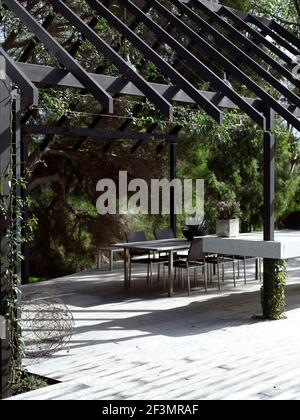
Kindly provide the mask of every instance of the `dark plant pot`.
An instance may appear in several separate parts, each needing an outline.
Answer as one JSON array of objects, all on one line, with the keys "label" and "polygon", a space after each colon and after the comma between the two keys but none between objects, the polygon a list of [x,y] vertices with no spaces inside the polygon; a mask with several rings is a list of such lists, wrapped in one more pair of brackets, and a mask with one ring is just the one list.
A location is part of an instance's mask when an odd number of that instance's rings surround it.
[{"label": "dark plant pot", "polygon": [[184,236],[188,241],[192,241],[194,237],[205,236],[209,233],[205,230],[197,228],[191,227],[187,227],[181,230]]}]

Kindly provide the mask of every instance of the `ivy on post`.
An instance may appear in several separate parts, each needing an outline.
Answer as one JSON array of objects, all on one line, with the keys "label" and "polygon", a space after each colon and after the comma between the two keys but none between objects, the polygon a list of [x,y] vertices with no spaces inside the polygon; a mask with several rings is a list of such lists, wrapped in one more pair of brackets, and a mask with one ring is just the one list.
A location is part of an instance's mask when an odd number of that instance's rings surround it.
[{"label": "ivy on post", "polygon": [[[3,316],[6,322],[6,330],[5,338],[1,339],[0,356],[0,368],[1,372],[0,381],[0,395],[2,399],[10,395],[11,373],[11,348],[9,343],[9,339],[7,323],[7,307],[8,285],[6,281],[5,271],[8,267],[8,247],[6,235],[7,225],[7,221],[2,210],[0,216],[1,248],[1,268],[0,273],[1,277],[0,296],[0,315]],[[9,186],[2,181],[10,164],[11,132],[11,88],[8,80],[2,79],[4,80],[0,80],[0,142],[1,146],[0,151],[1,195],[7,194]]]},{"label": "ivy on post", "polygon": [[[275,191],[276,139],[274,127],[274,118],[275,112],[271,109],[267,109],[265,113],[266,121],[266,129],[264,135],[264,241],[275,241]],[[264,279],[262,291],[262,301],[263,315],[264,319],[277,320],[284,318],[285,302],[285,291],[286,265],[285,261],[264,258]]]},{"label": "ivy on post", "polygon": [[22,202],[20,198],[20,190],[22,182],[20,174],[20,98],[17,92],[11,92],[11,82],[7,78],[0,83],[0,172],[1,186],[0,197],[1,259],[0,313],[5,325],[5,334],[1,334],[0,359],[0,399],[6,398],[11,395],[13,385],[19,382],[22,371],[22,358],[23,346],[20,328],[20,263],[22,259],[21,251],[22,237],[21,232],[22,210]]},{"label": "ivy on post", "polygon": [[285,304],[285,296],[286,274],[286,262],[282,260],[265,259],[264,264],[264,284],[262,290],[262,296],[263,318],[271,320],[279,320],[284,318]]}]

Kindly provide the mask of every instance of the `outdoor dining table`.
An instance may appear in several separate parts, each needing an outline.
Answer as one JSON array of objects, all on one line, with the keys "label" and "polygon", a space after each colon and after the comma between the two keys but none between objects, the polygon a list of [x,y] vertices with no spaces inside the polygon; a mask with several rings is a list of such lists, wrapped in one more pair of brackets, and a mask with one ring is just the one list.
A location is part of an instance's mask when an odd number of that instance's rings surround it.
[{"label": "outdoor dining table", "polygon": [[176,238],[174,239],[158,240],[130,243],[115,244],[113,245],[124,249],[124,284],[125,290],[129,289],[130,285],[129,280],[129,265],[130,251],[145,251],[145,253],[164,253],[168,255],[169,280],[168,285],[168,295],[171,297],[173,293],[174,253],[181,251],[189,250],[191,243],[185,239]]},{"label": "outdoor dining table", "polygon": [[[211,235],[203,236],[203,251],[208,254],[241,255],[247,257],[251,257],[281,259],[285,259],[295,257],[300,254],[300,231],[294,231],[284,230],[275,233],[275,241],[263,241],[263,232],[257,232],[242,234],[233,238],[221,238],[216,235]],[[188,240],[179,238],[174,239],[158,240],[153,240],[142,242],[114,244],[114,246],[124,249],[124,286],[126,290],[130,288],[129,275],[129,266],[130,250],[144,251],[146,253],[150,252],[155,254],[164,253],[168,255],[169,282],[168,283],[168,295],[172,296],[173,292],[174,266],[174,253],[188,250],[191,244]],[[258,278],[258,261],[256,261],[256,278]]]}]

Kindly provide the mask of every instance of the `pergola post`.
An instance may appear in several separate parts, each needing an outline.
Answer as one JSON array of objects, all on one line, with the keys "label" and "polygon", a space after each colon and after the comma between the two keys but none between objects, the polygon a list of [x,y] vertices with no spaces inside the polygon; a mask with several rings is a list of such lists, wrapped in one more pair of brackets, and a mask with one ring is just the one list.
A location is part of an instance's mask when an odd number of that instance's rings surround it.
[{"label": "pergola post", "polygon": [[[28,284],[29,282],[30,269],[29,268],[29,247],[27,242],[22,243],[22,250],[23,260],[21,264],[21,272],[22,284]],[[21,147],[20,151],[21,157],[21,177],[27,180],[28,176],[27,175],[28,151],[28,139],[26,135],[22,135],[21,140]],[[23,237],[27,237],[28,233],[28,229],[26,225],[26,222],[28,218],[28,207],[26,201],[28,194],[26,188],[21,188],[21,197],[24,204],[23,213],[23,217],[24,221],[23,225],[22,232]]]},{"label": "pergola post", "polygon": [[[1,177],[3,177],[10,161],[11,133],[11,89],[8,79],[4,82],[0,83],[0,166]],[[6,332],[0,339],[0,397],[1,399],[9,396],[9,392],[11,377],[11,351],[8,339],[7,338],[7,323],[5,327]],[[1,259],[0,274],[1,278],[0,289],[0,315],[3,316],[6,322],[6,300],[8,291],[6,282],[3,274],[5,269],[7,266],[7,241],[5,236],[6,222],[3,215],[1,213],[0,218],[1,244]],[[2,188],[7,189],[7,185],[2,185]]]},{"label": "pergola post", "polygon": [[264,241],[274,241],[275,219],[275,166],[276,148],[276,144],[274,128],[274,117],[275,113],[272,109],[268,109],[265,114],[266,120],[266,129],[264,133],[264,153],[263,157],[264,173]]},{"label": "pergola post", "polygon": [[[170,181],[174,180],[177,176],[177,141],[170,141]],[[177,233],[177,218],[175,212],[175,191],[173,187],[171,187],[170,196],[170,227],[173,231],[176,237]]]},{"label": "pergola post", "polygon": [[[6,177],[8,169],[13,169],[12,178],[17,181],[20,177],[20,163],[21,159],[20,140],[20,97],[16,92],[12,92],[10,80],[6,78],[5,82],[0,84],[0,166],[2,194],[14,194],[15,197],[20,195],[20,187],[14,184],[10,185]],[[12,359],[20,356],[18,347],[18,343],[14,343],[14,353],[13,355],[11,339],[13,335],[11,332],[12,328],[17,328],[15,324],[9,326],[9,319],[7,319],[8,309],[7,299],[12,299],[12,286],[8,284],[7,276],[4,274],[7,269],[11,269],[12,261],[8,258],[12,246],[19,252],[18,245],[9,243],[6,232],[8,222],[2,213],[0,219],[1,244],[0,289],[0,315],[4,317],[5,323],[4,333],[0,338],[0,399],[10,396],[13,376],[12,367]],[[20,280],[21,272],[21,268],[19,264],[17,268],[14,264],[14,273]],[[20,319],[20,309],[19,305],[14,305],[15,314],[16,319]],[[20,302],[20,294],[14,290],[14,300]],[[11,228],[16,229],[19,221],[16,217]],[[15,213],[15,206],[18,206],[16,197],[13,203]],[[15,285],[19,287],[20,283]]]},{"label": "pergola post", "polygon": [[[264,133],[264,150],[263,154],[264,174],[264,241],[275,241],[275,198],[276,176],[276,138],[274,129],[275,127],[275,114],[272,109],[268,109],[265,113],[266,121],[266,129]],[[285,261],[264,258],[264,273],[262,293],[263,318],[273,320],[281,319],[284,315],[285,303],[285,280],[286,274],[285,265]]]}]

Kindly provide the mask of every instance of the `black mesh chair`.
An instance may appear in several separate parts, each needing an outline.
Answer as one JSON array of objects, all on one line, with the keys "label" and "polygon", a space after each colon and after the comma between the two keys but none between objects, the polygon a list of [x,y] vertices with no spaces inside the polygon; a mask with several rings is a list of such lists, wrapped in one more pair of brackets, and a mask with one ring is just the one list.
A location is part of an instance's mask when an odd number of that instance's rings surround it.
[{"label": "black mesh chair", "polygon": [[156,240],[173,239],[175,238],[175,235],[173,230],[171,229],[155,229],[154,231],[154,235]]},{"label": "black mesh chair", "polygon": [[[129,253],[130,257],[129,264],[129,282],[131,281],[132,269],[132,264],[142,264],[147,265],[147,284],[152,283],[153,271],[153,264],[161,264],[165,262],[165,259],[160,258],[153,255],[150,252],[146,253],[142,250],[130,250]],[[127,243],[143,242],[147,241],[146,235],[144,231],[139,231],[135,232],[126,232],[125,235]]]},{"label": "black mesh chair", "polygon": [[233,257],[237,260],[238,266],[238,279],[240,279],[240,262],[243,262],[244,279],[244,283],[247,284],[247,261],[254,261],[256,265],[255,276],[256,280],[258,280],[262,281],[262,276],[261,259],[258,257],[249,257],[236,255]]},{"label": "black mesh chair", "polygon": [[[194,276],[195,284],[196,286],[197,274],[197,270],[200,266],[203,271],[205,291],[207,292],[207,285],[206,268],[205,255],[203,251],[203,238],[199,238],[195,237],[192,242],[186,259],[179,259],[174,261],[175,272],[179,271],[179,275],[178,277],[182,282],[182,287],[184,280],[183,275],[183,271],[187,271],[187,277],[188,295],[190,296],[191,292],[190,271],[192,268],[194,271]],[[168,266],[167,262],[164,266]],[[165,279],[165,273],[164,276]],[[165,286],[165,280],[164,283]]]},{"label": "black mesh chair", "polygon": [[208,270],[208,277],[210,277],[210,281],[212,284],[213,279],[213,275],[216,269],[217,273],[218,285],[219,290],[221,290],[220,273],[220,268],[222,268],[222,282],[226,281],[225,280],[225,265],[229,263],[232,263],[233,269],[233,275],[234,287],[236,287],[236,281],[235,260],[236,262],[235,256],[233,256],[217,254],[218,255],[208,256],[205,258],[206,263],[210,265],[210,270]]},{"label": "black mesh chair", "polygon": [[[176,237],[173,230],[171,229],[156,229],[153,231],[156,240],[162,240],[175,239]],[[182,252],[178,252],[174,254],[174,257],[175,259],[180,258],[185,258],[187,257],[187,253],[184,251]],[[167,256],[164,254],[160,254],[160,257]]]}]

